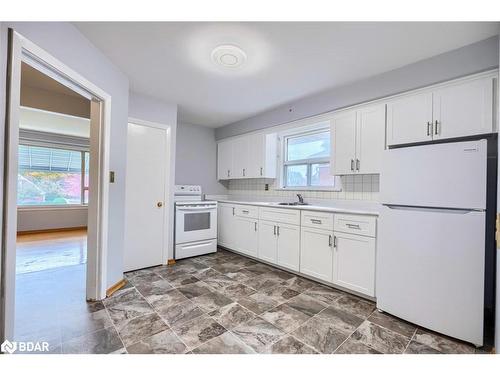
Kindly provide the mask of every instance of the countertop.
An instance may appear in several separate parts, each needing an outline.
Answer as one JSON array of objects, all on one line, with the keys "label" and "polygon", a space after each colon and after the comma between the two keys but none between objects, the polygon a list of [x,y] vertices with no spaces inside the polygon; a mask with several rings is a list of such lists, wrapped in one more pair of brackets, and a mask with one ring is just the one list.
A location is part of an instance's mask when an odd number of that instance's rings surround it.
[{"label": "countertop", "polygon": [[380,203],[369,201],[333,200],[321,200],[305,199],[306,203],[310,203],[307,205],[289,206],[277,204],[280,202],[290,202],[290,200],[283,199],[279,201],[276,200],[264,201],[261,196],[260,199],[253,199],[249,197],[236,197],[214,196],[209,196],[210,200],[215,200],[221,203],[226,203],[257,206],[287,209],[326,212],[355,214],[377,216],[379,215],[380,207]]}]

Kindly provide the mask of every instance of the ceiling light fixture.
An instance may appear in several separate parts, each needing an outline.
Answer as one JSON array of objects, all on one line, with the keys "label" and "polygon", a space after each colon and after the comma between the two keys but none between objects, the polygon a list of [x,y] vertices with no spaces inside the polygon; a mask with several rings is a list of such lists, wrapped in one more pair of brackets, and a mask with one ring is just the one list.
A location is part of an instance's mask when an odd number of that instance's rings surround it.
[{"label": "ceiling light fixture", "polygon": [[226,68],[236,68],[240,66],[246,62],[247,56],[245,52],[237,46],[231,45],[221,45],[213,49],[211,56],[213,62]]}]

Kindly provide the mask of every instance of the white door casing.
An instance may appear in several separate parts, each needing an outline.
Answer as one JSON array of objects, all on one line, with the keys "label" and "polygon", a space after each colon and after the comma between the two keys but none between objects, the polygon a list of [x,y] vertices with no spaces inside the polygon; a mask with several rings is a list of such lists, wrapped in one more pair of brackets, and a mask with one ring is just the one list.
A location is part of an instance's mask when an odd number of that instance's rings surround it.
[{"label": "white door casing", "polygon": [[171,203],[167,194],[168,189],[169,163],[169,129],[161,125],[146,124],[135,121],[128,124],[127,146],[126,207],[125,240],[124,265],[126,271],[167,263],[167,227],[168,208]]},{"label": "white door casing", "polygon": [[19,135],[19,115],[21,76],[21,63],[25,62],[92,101],[91,108],[91,133],[90,142],[91,156],[90,178],[91,188],[89,192],[89,231],[87,236],[89,241],[88,251],[86,296],[88,300],[99,300],[105,298],[107,285],[106,272],[107,268],[109,180],[109,152],[111,113],[111,97],[105,92],[36,45],[11,29],[9,29],[9,61],[7,103],[5,163],[5,184],[4,219],[2,237],[2,251],[6,254],[2,266],[3,282],[0,286],[2,290],[0,294],[4,296],[0,310],[4,312],[0,317],[2,339],[13,339],[15,298],[15,258],[17,227],[17,170]]}]

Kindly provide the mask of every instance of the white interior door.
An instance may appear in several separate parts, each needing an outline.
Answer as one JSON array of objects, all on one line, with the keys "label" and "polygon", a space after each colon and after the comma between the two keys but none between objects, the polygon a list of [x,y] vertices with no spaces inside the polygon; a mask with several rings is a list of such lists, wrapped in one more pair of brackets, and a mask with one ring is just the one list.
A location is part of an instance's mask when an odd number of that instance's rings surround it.
[{"label": "white interior door", "polygon": [[169,170],[167,143],[167,129],[151,126],[128,123],[128,134],[126,190],[126,226],[124,266],[126,271],[158,265],[167,262],[164,253],[164,243],[166,239],[165,217],[167,208],[166,195],[166,176]]}]

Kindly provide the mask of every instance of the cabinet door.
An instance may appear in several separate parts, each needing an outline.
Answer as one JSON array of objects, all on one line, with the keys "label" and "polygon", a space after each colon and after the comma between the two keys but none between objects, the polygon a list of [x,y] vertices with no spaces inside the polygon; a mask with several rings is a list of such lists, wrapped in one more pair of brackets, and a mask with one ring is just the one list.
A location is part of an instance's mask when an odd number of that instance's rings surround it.
[{"label": "cabinet door", "polygon": [[249,141],[248,137],[244,137],[233,140],[233,169],[232,178],[247,178],[248,164],[249,159],[248,154],[249,146],[248,148]]},{"label": "cabinet door", "polygon": [[257,220],[250,219],[241,217],[236,217],[234,230],[236,234],[236,243],[235,250],[236,250],[251,256],[257,257],[258,253],[258,239],[257,224]]},{"label": "cabinet door", "polygon": [[295,271],[299,271],[300,255],[300,227],[295,225],[291,225],[278,223],[277,235],[278,239],[277,254],[277,264]]},{"label": "cabinet door", "polygon": [[386,110],[384,105],[371,106],[366,108],[360,109],[357,113],[356,144],[356,160],[355,167],[358,173],[369,174],[373,174],[380,173],[380,162],[382,154],[385,148],[385,136]]},{"label": "cabinet door", "polygon": [[267,221],[260,220],[258,227],[258,244],[258,257],[263,260],[273,263],[277,263],[277,236],[276,223]]},{"label": "cabinet door", "polygon": [[356,112],[353,111],[340,114],[331,120],[331,144],[333,147],[333,151],[331,160],[332,170],[334,175],[345,175],[355,173],[354,167],[356,140]]},{"label": "cabinet door", "polygon": [[375,238],[356,235],[346,234],[339,232],[334,232],[336,245],[334,249],[333,272],[333,283],[338,285],[364,294],[370,296],[375,296]]},{"label": "cabinet door", "polygon": [[332,282],[333,258],[333,232],[329,231],[302,227],[301,232],[300,265],[300,272],[329,282]]},{"label": "cabinet door", "polygon": [[441,139],[468,136],[493,132],[493,80],[490,76],[489,78],[477,79],[470,81],[445,87],[434,92],[433,97],[433,108],[434,122],[433,127],[434,139]]},{"label": "cabinet door", "polygon": [[235,246],[235,241],[236,237],[234,229],[235,218],[234,213],[234,206],[229,204],[222,204],[222,203],[218,205],[218,244],[225,247],[232,248]]},{"label": "cabinet door", "polygon": [[411,143],[432,140],[432,132],[428,124],[432,122],[432,92],[422,92],[422,93],[406,96],[390,101],[387,105],[387,145],[393,145]]},{"label": "cabinet door", "polygon": [[226,141],[218,144],[217,149],[217,176],[219,180],[225,180],[231,178],[232,170],[232,163],[233,159],[232,150],[232,141]]},{"label": "cabinet door", "polygon": [[251,155],[248,155],[245,173],[245,178],[259,178],[264,176],[265,156],[265,134],[257,134],[255,135],[248,136],[248,150],[247,152]]}]

